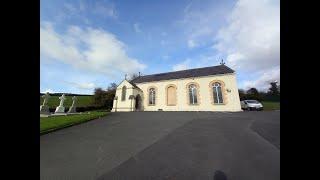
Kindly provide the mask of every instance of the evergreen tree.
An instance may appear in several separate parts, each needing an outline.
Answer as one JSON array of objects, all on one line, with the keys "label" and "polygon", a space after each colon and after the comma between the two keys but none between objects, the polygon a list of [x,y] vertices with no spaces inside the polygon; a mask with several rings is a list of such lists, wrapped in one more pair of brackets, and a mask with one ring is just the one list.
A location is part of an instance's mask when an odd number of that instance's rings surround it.
[{"label": "evergreen tree", "polygon": [[268,93],[271,95],[276,96],[280,95],[279,89],[277,85],[277,82],[272,82],[270,83],[271,87],[269,89]]},{"label": "evergreen tree", "polygon": [[249,88],[251,89],[247,90],[247,97],[245,98],[250,99],[252,99],[260,101],[262,100],[262,98],[259,92],[256,88]]},{"label": "evergreen tree", "polygon": [[246,94],[244,90],[242,89],[240,89],[238,90],[239,94],[240,100],[246,100]]}]

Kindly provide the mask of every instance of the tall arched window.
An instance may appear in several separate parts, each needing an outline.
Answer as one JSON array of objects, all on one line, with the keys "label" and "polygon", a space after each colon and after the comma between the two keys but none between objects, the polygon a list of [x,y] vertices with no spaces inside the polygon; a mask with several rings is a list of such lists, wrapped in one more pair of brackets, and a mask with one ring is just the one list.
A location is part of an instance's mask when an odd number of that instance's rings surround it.
[{"label": "tall arched window", "polygon": [[214,83],[212,89],[213,87],[213,93],[214,103],[217,104],[223,104],[223,100],[222,89],[221,84],[217,82]]},{"label": "tall arched window", "polygon": [[166,87],[167,91],[167,105],[170,106],[175,106],[176,104],[176,86],[174,85],[170,85]]},{"label": "tall arched window", "polygon": [[189,90],[189,104],[195,105],[193,104],[198,104],[197,92],[197,88],[196,85],[192,84],[191,85],[190,84],[188,88]]},{"label": "tall arched window", "polygon": [[123,86],[122,88],[122,92],[121,101],[125,101],[126,95],[126,88],[127,90],[126,86]]},{"label": "tall arched window", "polygon": [[150,88],[149,91],[149,105],[155,105],[155,99],[156,93],[155,88]]}]

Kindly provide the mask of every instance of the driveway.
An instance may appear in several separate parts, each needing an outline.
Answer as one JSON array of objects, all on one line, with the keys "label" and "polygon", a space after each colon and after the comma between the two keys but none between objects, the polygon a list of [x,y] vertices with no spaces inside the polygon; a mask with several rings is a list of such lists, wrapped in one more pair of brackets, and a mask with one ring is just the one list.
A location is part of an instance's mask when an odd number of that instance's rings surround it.
[{"label": "driveway", "polygon": [[112,113],[105,117],[48,134],[40,136],[40,179],[135,179],[139,180],[146,179],[208,179],[212,180],[215,175],[225,176],[228,180],[242,180],[280,179],[280,111],[264,111],[260,112],[239,112],[235,113],[209,112],[148,112]]}]

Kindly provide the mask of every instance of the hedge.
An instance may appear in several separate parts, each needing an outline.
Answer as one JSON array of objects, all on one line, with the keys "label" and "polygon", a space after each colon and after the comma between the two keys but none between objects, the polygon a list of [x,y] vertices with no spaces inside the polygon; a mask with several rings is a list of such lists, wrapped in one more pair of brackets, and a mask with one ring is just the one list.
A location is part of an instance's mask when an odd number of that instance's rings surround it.
[{"label": "hedge", "polygon": [[[94,106],[86,106],[82,107],[76,107],[76,111],[79,112],[91,111],[96,110],[106,109],[107,111],[106,107]],[[49,108],[50,113],[51,112],[55,112],[55,109],[57,108]],[[69,107],[65,107],[65,111],[66,113],[69,109]]]}]

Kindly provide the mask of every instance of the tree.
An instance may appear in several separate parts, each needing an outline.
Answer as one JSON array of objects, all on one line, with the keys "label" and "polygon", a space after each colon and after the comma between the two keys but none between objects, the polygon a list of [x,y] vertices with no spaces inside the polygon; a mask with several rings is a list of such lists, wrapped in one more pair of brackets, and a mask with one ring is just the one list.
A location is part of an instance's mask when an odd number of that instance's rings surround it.
[{"label": "tree", "polygon": [[116,92],[117,84],[115,83],[110,83],[110,84],[107,88],[105,99],[105,105],[107,109],[112,109],[114,99]]},{"label": "tree", "polygon": [[266,95],[266,99],[269,101],[276,101],[276,102],[280,101],[280,84],[278,87],[277,82],[271,82],[270,85],[270,87]]},{"label": "tree", "polygon": [[246,94],[244,90],[242,89],[240,89],[238,90],[239,94],[240,100],[245,100],[246,98]]},{"label": "tree", "polygon": [[277,87],[277,82],[272,82],[270,83],[271,87],[269,89],[268,93],[271,95],[276,96],[280,95],[278,85]]},{"label": "tree", "polygon": [[254,99],[260,101],[262,100],[261,94],[259,92],[256,88],[249,88],[251,89],[247,90],[247,97],[245,98],[250,99]]},{"label": "tree", "polygon": [[105,98],[106,92],[101,88],[95,88],[94,93],[94,103],[96,106],[103,107],[105,104]]},{"label": "tree", "polygon": [[133,74],[132,73],[128,79],[130,81],[140,76],[138,75],[140,74],[134,73]]},{"label": "tree", "polygon": [[117,84],[113,82],[114,83],[109,83],[111,84],[107,87],[107,91],[115,91],[117,87]]},{"label": "tree", "polygon": [[96,88],[94,91],[94,103],[96,106],[103,107],[110,110],[111,109],[112,109],[114,99],[116,91],[117,85],[116,83],[110,83],[108,87],[104,90],[101,88]]},{"label": "tree", "polygon": [[259,94],[258,90],[255,88],[249,88],[251,89],[247,90],[247,94],[255,95]]}]

